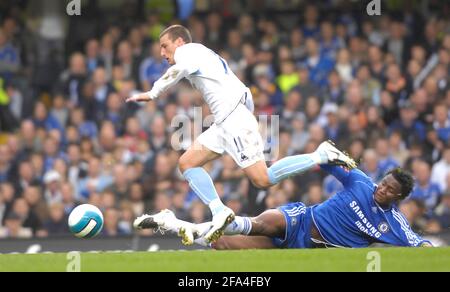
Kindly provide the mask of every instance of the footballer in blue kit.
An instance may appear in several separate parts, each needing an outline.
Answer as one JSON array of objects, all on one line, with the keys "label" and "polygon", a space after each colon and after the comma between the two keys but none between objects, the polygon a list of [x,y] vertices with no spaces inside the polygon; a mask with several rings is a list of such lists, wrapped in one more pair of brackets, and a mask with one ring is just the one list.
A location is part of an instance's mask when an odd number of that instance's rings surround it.
[{"label": "footballer in blue kit", "polygon": [[[414,180],[411,175],[400,168],[396,168],[387,173],[377,186],[365,173],[355,167],[351,168],[347,165],[328,164],[319,164],[323,170],[336,177],[343,184],[343,190],[322,203],[309,207],[300,202],[292,203],[273,209],[268,210],[254,218],[236,216],[235,220],[225,230],[225,235],[210,245],[203,237],[211,227],[211,222],[199,224],[194,224],[177,219],[172,211],[164,210],[157,214],[150,216],[144,223],[142,228],[157,228],[174,232],[184,238],[191,236],[185,242],[193,241],[198,244],[211,246],[216,249],[254,249],[277,248],[311,248],[334,247],[360,248],[367,247],[374,243],[381,243],[390,245],[415,247],[422,246],[432,246],[431,242],[423,239],[412,230],[404,216],[398,209],[397,204],[410,195],[414,185]],[[318,165],[308,162],[311,154],[303,154],[300,160],[304,160],[308,165],[304,167],[304,172]],[[348,155],[339,150],[341,155]],[[320,146],[317,151],[321,151]]]}]

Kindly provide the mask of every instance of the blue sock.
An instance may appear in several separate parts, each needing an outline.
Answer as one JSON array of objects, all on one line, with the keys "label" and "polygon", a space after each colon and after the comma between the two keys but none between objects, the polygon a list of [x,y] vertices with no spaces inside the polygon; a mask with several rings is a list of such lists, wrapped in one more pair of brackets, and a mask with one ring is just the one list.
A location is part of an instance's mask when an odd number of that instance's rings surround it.
[{"label": "blue sock", "polygon": [[326,157],[322,157],[322,155],[316,152],[315,153],[292,156],[287,157],[280,160],[273,164],[268,170],[269,179],[272,184],[276,184],[285,179],[289,177],[306,171],[314,167],[318,164],[322,163]]},{"label": "blue sock", "polygon": [[213,216],[224,209],[225,205],[221,201],[217,192],[215,188],[212,180],[208,173],[201,167],[187,169],[183,174],[192,189],[202,201],[204,204],[208,205],[211,210]]}]

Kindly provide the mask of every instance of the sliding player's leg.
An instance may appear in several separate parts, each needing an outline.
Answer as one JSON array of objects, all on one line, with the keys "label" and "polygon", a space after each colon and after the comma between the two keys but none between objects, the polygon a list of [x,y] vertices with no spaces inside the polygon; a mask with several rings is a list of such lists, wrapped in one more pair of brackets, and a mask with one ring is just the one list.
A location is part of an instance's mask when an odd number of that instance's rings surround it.
[{"label": "sliding player's leg", "polygon": [[[209,222],[196,225],[195,230],[199,237],[195,239],[195,243],[204,246],[211,246],[214,248],[225,249],[228,247],[233,249],[246,248],[273,248],[276,246],[272,242],[272,238],[284,238],[286,231],[286,221],[282,212],[277,209],[272,209],[264,212],[258,216],[253,218],[247,217],[236,216],[235,221],[224,229],[224,235],[228,235],[226,241],[221,241],[222,237],[211,245],[210,245],[205,241],[203,236],[207,231],[210,226]],[[243,243],[239,243],[239,241],[235,239],[236,235],[240,238],[250,238],[257,237],[260,239],[245,239]],[[263,240],[259,237],[266,238]],[[258,246],[254,244],[262,244]]]},{"label": "sliding player's leg", "polygon": [[[182,243],[186,245],[191,245],[194,241],[194,236],[196,236],[195,243],[205,246],[209,246],[209,244],[205,239],[205,234],[212,228],[212,222],[207,222],[200,224],[195,224],[178,219],[172,211],[168,210],[164,210],[154,215],[144,215],[137,218],[134,223],[134,227],[138,229],[156,229],[164,233],[166,232],[176,234],[182,238]],[[236,216],[235,221],[227,226],[224,230],[225,235],[262,236],[269,238],[283,238],[286,232],[286,221],[282,212],[277,209],[272,209],[264,212],[255,218]],[[247,243],[263,242],[261,240],[247,240]],[[272,247],[274,246],[266,244],[263,246]],[[236,246],[236,244],[229,244],[229,246]],[[235,242],[234,238],[231,242]]]},{"label": "sliding player's leg", "polygon": [[272,239],[268,237],[264,236],[251,236],[237,235],[235,236],[222,236],[219,240],[212,244],[212,248],[219,250],[232,250],[253,249],[273,249],[278,248],[274,244]]},{"label": "sliding player's leg", "polygon": [[194,236],[196,233],[196,224],[181,220],[179,220],[171,210],[166,209],[152,215],[145,214],[135,219],[133,224],[134,228],[139,229],[153,229],[158,232],[158,231],[164,234],[166,233],[175,234],[181,237],[183,245],[192,245],[194,242]]},{"label": "sliding player's leg", "polygon": [[[307,208],[304,204],[300,202],[286,204],[274,210],[268,210],[264,212],[256,218],[241,217],[237,216],[235,222],[225,229],[225,235],[230,235],[237,234],[250,237],[259,236],[263,236],[271,240],[271,245],[267,244],[263,245],[264,241],[259,239],[254,241],[248,240],[240,244],[238,240],[225,238],[224,241],[218,240],[216,245],[211,246],[221,249],[252,248],[262,247],[291,248],[310,248],[314,247],[311,238],[312,223],[311,209]],[[197,238],[195,242],[205,246],[204,241],[201,241],[201,238]]]}]

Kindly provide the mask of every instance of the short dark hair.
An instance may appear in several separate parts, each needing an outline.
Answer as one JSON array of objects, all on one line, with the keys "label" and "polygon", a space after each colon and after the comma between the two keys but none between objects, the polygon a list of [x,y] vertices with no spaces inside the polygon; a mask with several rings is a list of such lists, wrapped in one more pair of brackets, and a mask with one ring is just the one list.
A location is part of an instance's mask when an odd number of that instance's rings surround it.
[{"label": "short dark hair", "polygon": [[398,167],[389,171],[386,175],[386,176],[390,174],[400,183],[401,187],[401,198],[404,199],[409,196],[409,195],[414,187],[414,179],[412,175],[408,172],[399,167]]},{"label": "short dark hair", "polygon": [[182,38],[185,43],[192,43],[192,37],[188,29],[185,27],[181,25],[172,25],[167,28],[163,31],[161,33],[159,37],[162,38],[163,36],[167,34],[172,41],[174,41],[179,38]]}]

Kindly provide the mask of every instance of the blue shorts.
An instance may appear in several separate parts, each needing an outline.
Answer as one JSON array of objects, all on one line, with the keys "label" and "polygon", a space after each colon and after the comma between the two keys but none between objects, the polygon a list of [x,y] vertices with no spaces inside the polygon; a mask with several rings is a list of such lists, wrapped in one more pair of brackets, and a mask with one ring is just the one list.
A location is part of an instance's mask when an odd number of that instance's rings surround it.
[{"label": "blue shorts", "polygon": [[292,203],[282,206],[278,208],[284,215],[286,222],[286,229],[285,238],[273,238],[272,240],[276,247],[281,248],[312,248],[313,246],[311,239],[311,225],[312,223],[311,208],[307,207],[301,202]]}]

